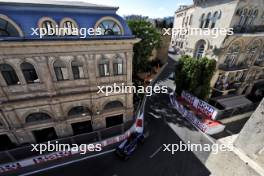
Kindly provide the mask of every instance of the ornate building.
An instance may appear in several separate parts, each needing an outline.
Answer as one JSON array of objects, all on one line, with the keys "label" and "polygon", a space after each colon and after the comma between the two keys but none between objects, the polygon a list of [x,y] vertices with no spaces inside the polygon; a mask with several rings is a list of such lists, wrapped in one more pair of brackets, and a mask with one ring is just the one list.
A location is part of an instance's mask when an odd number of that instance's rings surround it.
[{"label": "ornate building", "polygon": [[[263,9],[264,5],[264,0],[220,0],[216,1],[212,0],[194,0],[194,4],[189,6],[183,6],[176,11],[175,16],[174,28],[181,29],[185,29],[198,28],[202,30],[209,30],[211,33],[207,35],[201,34],[192,35],[186,34],[173,36],[172,41],[173,47],[181,52],[181,54],[187,54],[197,58],[206,57],[217,60],[217,70],[211,82],[211,86],[213,89],[212,96],[233,95],[247,95],[259,100],[263,97],[264,89],[264,11]],[[229,35],[225,33],[215,37],[212,31],[215,29],[228,29],[233,28],[234,35]]]},{"label": "ornate building", "polygon": [[[120,124],[132,119],[133,111],[133,94],[112,94],[108,96],[98,93],[98,86],[118,84],[132,85],[132,68],[133,44],[138,41],[132,34],[125,21],[116,14],[117,7],[102,6],[86,3],[55,2],[47,1],[16,2],[0,1],[0,104],[0,133],[1,147],[5,149],[10,143],[20,144],[40,142],[95,131]],[[101,35],[86,36],[84,39],[77,36],[46,36],[42,38],[32,34],[32,28],[52,28],[65,27],[70,28],[103,28]]]}]

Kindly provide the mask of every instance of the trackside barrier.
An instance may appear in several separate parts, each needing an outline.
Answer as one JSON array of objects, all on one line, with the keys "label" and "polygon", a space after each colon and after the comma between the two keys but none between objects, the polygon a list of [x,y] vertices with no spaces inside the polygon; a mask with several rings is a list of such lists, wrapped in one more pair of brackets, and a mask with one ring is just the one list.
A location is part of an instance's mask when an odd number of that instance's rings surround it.
[{"label": "trackside barrier", "polygon": [[172,94],[170,94],[170,100],[173,107],[174,108],[187,120],[197,128],[203,132],[210,135],[219,133],[220,132],[224,130],[225,126],[220,123],[213,121],[209,119],[203,119],[199,118],[191,111],[190,111],[184,107],[181,103],[178,102],[174,93]]},{"label": "trackside barrier", "polygon": [[218,114],[218,110],[217,109],[206,102],[201,100],[189,93],[185,91],[182,91],[181,97],[185,99],[185,100],[199,111],[205,115],[209,118],[213,119],[211,120],[216,120],[217,114]]},{"label": "trackside barrier", "polygon": [[[63,151],[55,152],[48,154],[40,156],[38,156],[11,163],[0,165],[0,173],[6,173],[4,172],[14,171],[18,169],[22,168],[39,164],[44,163],[51,161],[58,160],[56,159],[66,158],[70,156],[71,156],[82,153],[80,152],[82,151],[71,150],[69,151]],[[124,134],[107,139],[100,142],[94,143],[93,142],[94,145],[99,144],[101,144],[102,147],[104,147],[117,143],[124,140],[129,137],[131,133],[134,129],[134,126],[132,126],[129,130],[124,133]]]}]

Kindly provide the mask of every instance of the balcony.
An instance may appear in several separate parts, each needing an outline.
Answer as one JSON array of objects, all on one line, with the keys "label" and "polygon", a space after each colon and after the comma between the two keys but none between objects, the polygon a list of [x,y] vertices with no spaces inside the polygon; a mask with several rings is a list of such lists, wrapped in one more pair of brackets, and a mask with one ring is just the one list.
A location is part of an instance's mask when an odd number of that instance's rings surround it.
[{"label": "balcony", "polygon": [[248,26],[243,27],[239,25],[237,25],[233,27],[234,31],[234,33],[240,34],[243,33],[259,33],[264,32],[264,25]]},{"label": "balcony", "polygon": [[256,61],[254,64],[254,66],[263,67],[264,67],[264,61]]},{"label": "balcony", "polygon": [[258,77],[258,80],[260,80],[264,79],[264,75],[262,75]]},{"label": "balcony", "polygon": [[244,64],[240,63],[242,64],[234,65],[230,66],[230,65],[223,63],[225,64],[220,64],[218,67],[219,70],[231,72],[234,71],[246,70],[250,67],[248,65]]},{"label": "balcony", "polygon": [[238,89],[241,85],[242,83],[237,81],[236,82],[223,84],[217,85],[215,86],[215,90],[222,92],[227,91],[234,91]]}]

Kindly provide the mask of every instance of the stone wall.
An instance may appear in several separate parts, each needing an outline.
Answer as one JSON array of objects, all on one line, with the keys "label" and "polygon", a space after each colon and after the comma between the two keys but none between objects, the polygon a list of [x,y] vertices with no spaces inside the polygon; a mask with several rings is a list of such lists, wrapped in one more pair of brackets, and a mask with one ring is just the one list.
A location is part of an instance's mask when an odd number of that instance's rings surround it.
[{"label": "stone wall", "polygon": [[[12,66],[18,76],[19,81],[19,85],[7,85],[1,73],[0,76],[0,110],[1,108],[0,121],[2,125],[0,128],[0,135],[4,134],[9,136],[12,142],[19,144],[36,142],[32,131],[50,127],[54,127],[58,137],[64,137],[73,135],[71,124],[91,120],[94,130],[99,130],[106,127],[105,117],[123,114],[124,122],[132,119],[133,111],[133,94],[112,94],[108,96],[102,93],[98,94],[98,86],[118,84],[132,85],[132,70],[133,44],[138,40],[132,39],[133,40],[97,41],[63,41],[5,42],[0,42],[0,64],[8,64]],[[39,78],[39,82],[32,84],[27,83],[20,68],[21,62],[28,62],[33,64]],[[53,66],[54,61],[59,59],[66,63],[69,76],[69,80],[57,81]],[[27,124],[24,120],[30,113],[41,112],[48,114],[52,119],[48,121],[39,122]],[[71,65],[71,61],[77,58],[83,63],[84,78],[76,80],[74,80]],[[69,110],[77,106],[84,106],[91,110],[92,115],[70,118],[68,115]],[[109,59],[110,76],[100,78],[98,65],[101,58]],[[117,56],[123,59],[123,74],[116,76],[113,72],[113,61]],[[113,101],[118,101],[122,103],[124,107],[108,111],[104,111],[104,106],[108,103]]]}]

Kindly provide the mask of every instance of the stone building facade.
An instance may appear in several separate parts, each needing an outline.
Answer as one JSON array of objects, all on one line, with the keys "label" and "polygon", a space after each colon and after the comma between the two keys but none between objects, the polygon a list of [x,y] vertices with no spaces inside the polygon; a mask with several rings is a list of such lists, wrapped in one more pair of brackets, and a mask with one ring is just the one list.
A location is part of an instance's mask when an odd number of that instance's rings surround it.
[{"label": "stone building facade", "polygon": [[[178,33],[172,37],[172,47],[180,51],[180,54],[192,56],[196,58],[206,57],[217,60],[217,70],[211,82],[211,86],[213,90],[212,95],[213,97],[225,95],[246,95],[250,96],[254,99],[260,101],[263,96],[264,78],[264,20],[264,10],[263,12],[264,2],[261,0],[221,0],[217,1],[209,0],[194,0],[193,5],[187,6],[182,6],[176,11],[175,15],[174,28],[181,29],[190,29],[197,28],[204,32],[206,30],[212,33],[197,33],[193,34],[187,33],[181,35]],[[227,32],[216,37],[212,31],[216,29],[225,29],[228,31],[232,30],[233,32]]]},{"label": "stone building facade", "polygon": [[[99,130],[117,125],[132,120],[133,112],[133,94],[112,94],[108,96],[98,92],[98,86],[118,84],[132,85],[132,70],[133,44],[137,42],[124,20],[116,14],[117,7],[100,6],[86,3],[75,3],[63,2],[57,3],[46,1],[36,3],[28,2],[16,2],[0,1],[0,7],[1,11],[0,18],[0,100],[0,137],[2,148],[6,148],[9,143],[21,144],[41,142]],[[37,36],[32,36],[31,28],[42,27],[51,27],[62,26],[81,28],[91,28],[104,27],[104,32],[97,36],[88,36],[82,39],[78,36],[48,36],[41,39]]]}]

